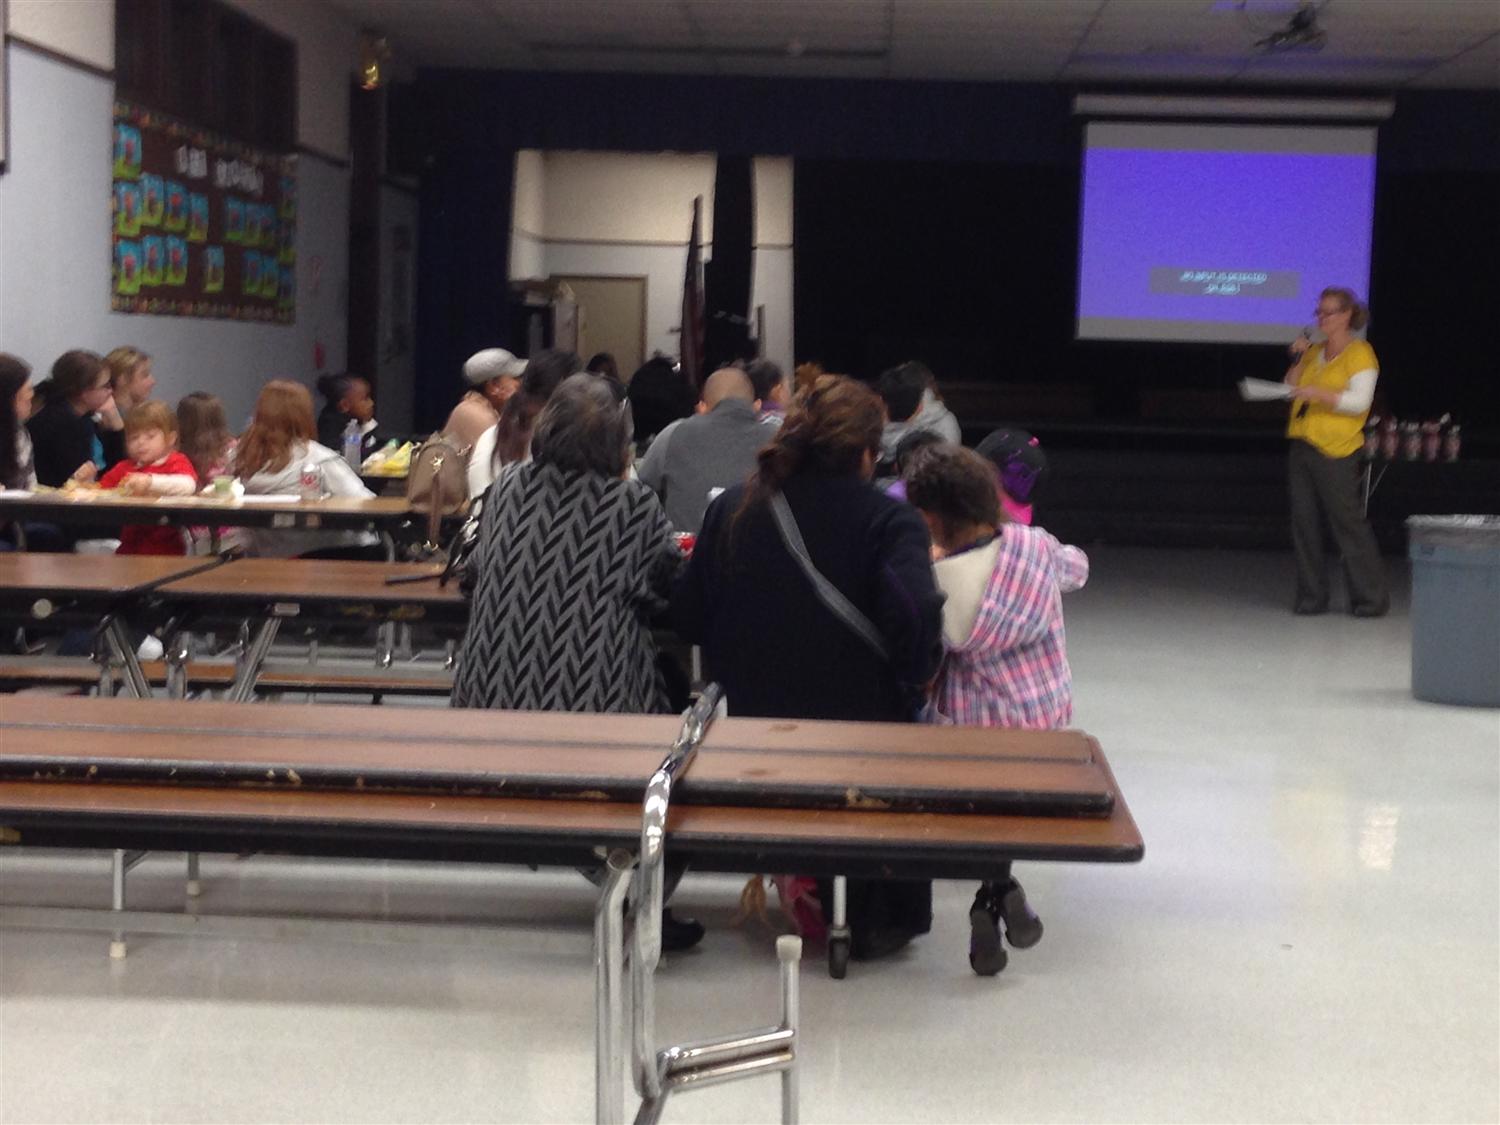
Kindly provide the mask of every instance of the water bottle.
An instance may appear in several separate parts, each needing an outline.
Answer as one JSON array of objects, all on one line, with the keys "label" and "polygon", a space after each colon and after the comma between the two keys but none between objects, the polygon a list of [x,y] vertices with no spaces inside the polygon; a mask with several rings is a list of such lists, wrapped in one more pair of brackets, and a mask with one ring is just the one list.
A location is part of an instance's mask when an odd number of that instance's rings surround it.
[{"label": "water bottle", "polygon": [[362,466],[361,444],[361,435],[359,423],[352,419],[346,425],[342,439],[342,452],[345,460],[353,471],[358,474]]}]

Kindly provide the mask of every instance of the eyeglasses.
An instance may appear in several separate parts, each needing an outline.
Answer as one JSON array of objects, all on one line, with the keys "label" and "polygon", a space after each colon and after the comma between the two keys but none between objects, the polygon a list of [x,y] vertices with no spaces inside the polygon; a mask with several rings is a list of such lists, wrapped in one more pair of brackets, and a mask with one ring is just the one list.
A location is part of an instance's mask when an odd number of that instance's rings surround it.
[{"label": "eyeglasses", "polygon": [[1319,320],[1330,317],[1349,311],[1341,307],[1326,309],[1323,308],[1315,309],[1313,315]]}]

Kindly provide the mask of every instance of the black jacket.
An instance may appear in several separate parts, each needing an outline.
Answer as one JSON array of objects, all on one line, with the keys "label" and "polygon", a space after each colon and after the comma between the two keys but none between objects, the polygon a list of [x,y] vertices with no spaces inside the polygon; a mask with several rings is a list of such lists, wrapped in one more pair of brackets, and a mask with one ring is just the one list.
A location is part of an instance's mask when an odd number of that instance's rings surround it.
[{"label": "black jacket", "polygon": [[788,482],[784,492],[815,567],[878,627],[890,656],[889,663],[818,600],[807,577],[785,547],[767,506],[761,502],[736,519],[746,486],[734,486],[710,506],[689,567],[675,587],[672,607],[675,626],[686,638],[702,644],[707,677],[724,685],[730,715],[903,722],[914,718],[923,685],[935,674],[941,657],[941,595],[936,586],[926,525],[916,510],[881,493],[857,477],[807,474]]},{"label": "black jacket", "polygon": [[[342,455],[343,451],[343,436],[349,422],[358,421],[350,415],[340,411],[330,404],[321,411],[317,419],[318,442]],[[366,458],[384,445],[387,439],[378,427],[361,436],[361,459]]]},{"label": "black jacket", "polygon": [[91,414],[78,415],[64,399],[52,399],[26,423],[34,448],[35,466],[38,484],[60,488],[84,462],[95,459],[96,426]]}]

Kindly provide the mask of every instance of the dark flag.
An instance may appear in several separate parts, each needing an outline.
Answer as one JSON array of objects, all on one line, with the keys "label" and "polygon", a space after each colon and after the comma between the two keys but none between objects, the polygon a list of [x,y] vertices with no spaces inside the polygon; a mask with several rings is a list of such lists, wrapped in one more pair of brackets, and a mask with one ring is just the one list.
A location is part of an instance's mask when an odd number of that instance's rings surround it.
[{"label": "dark flag", "polygon": [[701,196],[694,199],[691,233],[687,254],[684,285],[680,342],[680,363],[682,376],[695,393],[700,389],[704,377],[705,327],[706,322],[703,271],[701,249]]}]

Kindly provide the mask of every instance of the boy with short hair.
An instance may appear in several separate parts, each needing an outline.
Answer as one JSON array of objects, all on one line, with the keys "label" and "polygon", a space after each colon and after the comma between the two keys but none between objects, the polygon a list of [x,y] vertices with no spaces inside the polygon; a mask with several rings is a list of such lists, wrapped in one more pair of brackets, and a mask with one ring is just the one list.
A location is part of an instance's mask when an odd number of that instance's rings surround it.
[{"label": "boy with short hair", "polygon": [[[197,479],[190,460],[177,449],[178,426],[175,413],[164,403],[151,401],[134,406],[123,419],[127,457],[111,468],[99,481],[100,489],[117,489],[123,493],[139,495],[193,495],[197,489]],[[121,529],[119,555],[182,555],[186,553],[182,531],[174,527],[147,525],[128,525]]]}]

